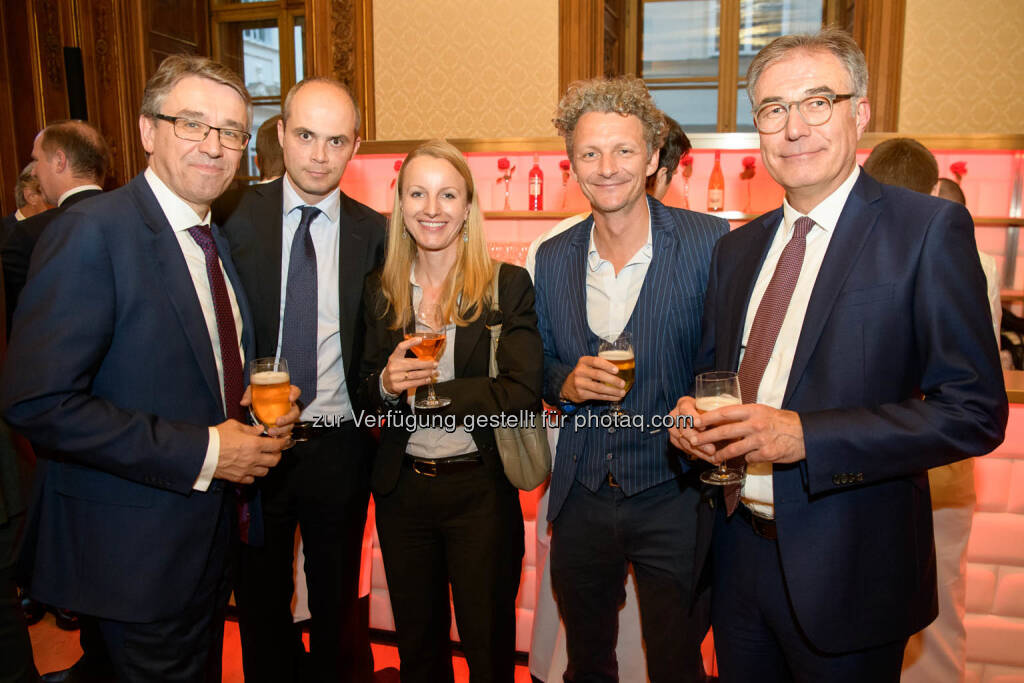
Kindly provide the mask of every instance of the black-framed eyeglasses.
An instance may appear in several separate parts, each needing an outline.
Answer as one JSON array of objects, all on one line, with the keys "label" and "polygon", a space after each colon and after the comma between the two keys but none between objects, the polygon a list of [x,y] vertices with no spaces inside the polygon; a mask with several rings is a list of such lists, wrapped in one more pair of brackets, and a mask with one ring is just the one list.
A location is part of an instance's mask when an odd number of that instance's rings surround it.
[{"label": "black-framed eyeglasses", "polygon": [[251,137],[249,133],[239,130],[227,128],[220,128],[187,118],[156,114],[154,118],[172,123],[175,135],[180,139],[196,142],[204,141],[212,130],[218,132],[219,142],[223,147],[234,150],[244,150]]},{"label": "black-framed eyeglasses", "polygon": [[839,94],[825,93],[807,97],[802,100],[785,102],[770,102],[763,105],[754,112],[754,120],[757,130],[763,134],[773,134],[783,129],[787,124],[792,107],[796,106],[798,112],[806,124],[810,126],[820,126],[830,121],[835,103],[855,97],[855,94]]}]

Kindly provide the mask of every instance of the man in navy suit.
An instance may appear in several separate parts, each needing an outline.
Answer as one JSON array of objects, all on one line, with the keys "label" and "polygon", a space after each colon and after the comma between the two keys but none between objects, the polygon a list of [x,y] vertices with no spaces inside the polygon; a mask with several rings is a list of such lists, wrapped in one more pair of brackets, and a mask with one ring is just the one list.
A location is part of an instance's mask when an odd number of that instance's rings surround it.
[{"label": "man in navy suit", "polygon": [[[635,572],[650,678],[659,682],[704,680],[699,647],[707,629],[707,610],[698,585],[707,544],[699,532],[711,518],[692,473],[669,443],[665,429],[600,424],[610,401],[617,401],[642,421],[666,416],[675,402],[674,392],[690,388],[700,336],[700,318],[712,246],[729,226],[721,219],[667,207],[645,194],[645,178],[656,170],[667,125],[642,82],[634,77],[574,83],[560,103],[555,125],[564,137],[573,172],[591,205],[592,216],[541,245],[536,257],[536,307],[545,351],[545,399],[563,409],[568,417],[560,433],[551,484],[548,518],[553,524],[550,559],[552,582],[566,628],[568,657],[567,682],[618,680],[614,642],[629,564]],[[614,365],[597,355],[601,339],[614,340],[624,332],[631,333],[636,362],[635,386],[627,393]]]},{"label": "man in navy suit", "polygon": [[765,168],[786,190],[784,206],[725,236],[717,245],[708,285],[699,369],[738,370],[744,403],[697,415],[692,397],[680,398],[676,411],[694,415],[695,429],[673,430],[675,445],[714,464],[736,457],[747,466],[743,486],[725,488],[714,531],[712,620],[722,681],[898,681],[905,643],[936,616],[935,564],[927,469],[992,450],[1003,438],[1008,409],[970,217],[961,206],[874,181],[856,166],[856,147],[870,116],[865,58],[850,36],[834,29],[811,36],[784,36],[772,42],[752,61],[747,77]]},{"label": "man in navy suit", "polygon": [[94,618],[120,681],[219,681],[224,608],[228,597],[227,563],[234,531],[255,532],[242,508],[236,509],[235,484],[250,484],[277,463],[285,438],[260,438],[261,428],[241,423],[245,358],[253,346],[251,316],[224,240],[209,226],[209,204],[228,186],[246,145],[251,114],[249,96],[235,72],[202,57],[168,56],[146,86],[138,124],[149,167],[126,186],[64,211],[39,237],[15,320],[0,397],[4,414],[14,428],[49,452],[30,514],[26,550],[33,569],[32,597]]}]

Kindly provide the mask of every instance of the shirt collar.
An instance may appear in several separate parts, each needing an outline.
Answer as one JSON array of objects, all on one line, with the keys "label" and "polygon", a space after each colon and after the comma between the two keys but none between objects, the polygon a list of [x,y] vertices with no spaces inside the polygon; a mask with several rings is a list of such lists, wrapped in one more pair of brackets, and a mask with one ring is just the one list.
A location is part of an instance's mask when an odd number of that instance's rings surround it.
[{"label": "shirt collar", "polygon": [[[816,225],[828,232],[832,232],[838,221],[850,193],[860,174],[860,167],[856,166],[845,181],[806,215],[814,221]],[[791,233],[796,220],[804,215],[792,207],[784,197],[783,209],[784,213],[784,226],[787,235]]]},{"label": "shirt collar", "polygon": [[[630,260],[626,265],[627,266],[639,263],[650,262],[653,254],[652,223],[651,214],[649,209],[648,229],[647,238],[645,243]],[[596,272],[606,259],[602,259],[597,249],[594,237],[594,226],[591,227],[587,258],[588,266],[592,272]],[[648,207],[650,210],[650,204],[648,199]]]},{"label": "shirt collar", "polygon": [[84,184],[86,185],[81,185],[68,190],[61,195],[58,200],[57,205],[60,206],[71,196],[78,193],[89,190],[94,190],[103,191],[101,186],[94,184]]},{"label": "shirt collar", "polygon": [[21,211],[20,207],[19,209],[16,210],[15,214],[15,218],[17,221],[21,221],[27,218]]},{"label": "shirt collar", "polygon": [[210,214],[209,209],[204,217],[200,218],[192,208],[180,197],[176,194],[161,180],[151,166],[145,170],[144,175],[171,227],[176,232],[181,232],[197,225],[210,225]]},{"label": "shirt collar", "polygon": [[[309,205],[298,194],[293,185],[290,177],[286,173],[282,182],[283,194],[283,215],[287,216],[298,207]],[[337,223],[340,213],[340,188],[335,188],[332,192],[315,205],[332,223]]]}]

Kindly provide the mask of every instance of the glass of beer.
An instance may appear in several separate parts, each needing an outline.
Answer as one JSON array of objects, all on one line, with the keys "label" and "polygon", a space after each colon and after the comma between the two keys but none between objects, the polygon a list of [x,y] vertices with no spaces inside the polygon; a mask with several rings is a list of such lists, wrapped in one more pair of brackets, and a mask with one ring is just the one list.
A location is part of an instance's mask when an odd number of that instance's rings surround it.
[{"label": "glass of beer", "polygon": [[[699,414],[730,405],[741,405],[739,379],[737,373],[729,371],[715,371],[699,374],[696,379],[695,402]],[[728,468],[724,461],[716,468],[704,471],[700,477],[703,482],[714,485],[740,484],[744,477],[741,470]],[[725,443],[716,445],[717,448],[725,447]]]},{"label": "glass of beer", "polygon": [[[250,364],[251,414],[255,421],[263,425],[266,431],[275,426],[278,418],[284,416],[291,410],[290,391],[290,377],[287,360],[281,358],[268,357],[251,360]],[[295,443],[290,439],[284,448],[289,448]]]},{"label": "glass of beer", "polygon": [[[440,306],[434,304],[422,305],[417,309],[413,318],[407,324],[403,335],[406,340],[416,337],[420,338],[420,342],[411,349],[415,356],[421,360],[428,360],[439,361],[443,353],[446,341],[445,323]],[[415,404],[415,408],[424,410],[435,409],[447,406],[451,403],[451,399],[447,397],[438,397],[435,392],[435,384],[436,380],[432,375],[426,398],[418,399]]]},{"label": "glass of beer", "polygon": [[[630,333],[622,332],[616,340],[612,341],[603,340],[599,346],[598,357],[610,362],[618,368],[617,376],[625,382],[624,391],[628,394],[634,382],[635,370],[635,357]],[[620,400],[611,403],[608,413],[614,417],[628,416],[630,412],[622,408]]]}]

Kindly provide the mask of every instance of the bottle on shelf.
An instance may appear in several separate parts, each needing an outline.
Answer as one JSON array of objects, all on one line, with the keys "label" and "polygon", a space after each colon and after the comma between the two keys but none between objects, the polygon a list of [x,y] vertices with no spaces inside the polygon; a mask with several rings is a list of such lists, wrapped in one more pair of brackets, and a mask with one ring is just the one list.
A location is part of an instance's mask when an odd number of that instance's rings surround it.
[{"label": "bottle on shelf", "polygon": [[721,152],[716,149],[714,165],[709,178],[707,196],[707,208],[709,212],[724,211],[724,192],[725,188],[724,177],[721,167]]},{"label": "bottle on shelf", "polygon": [[529,194],[528,201],[528,209],[531,211],[543,211],[543,173],[539,164],[539,155],[534,153],[533,162],[533,166],[529,172],[528,181],[528,190]]}]

